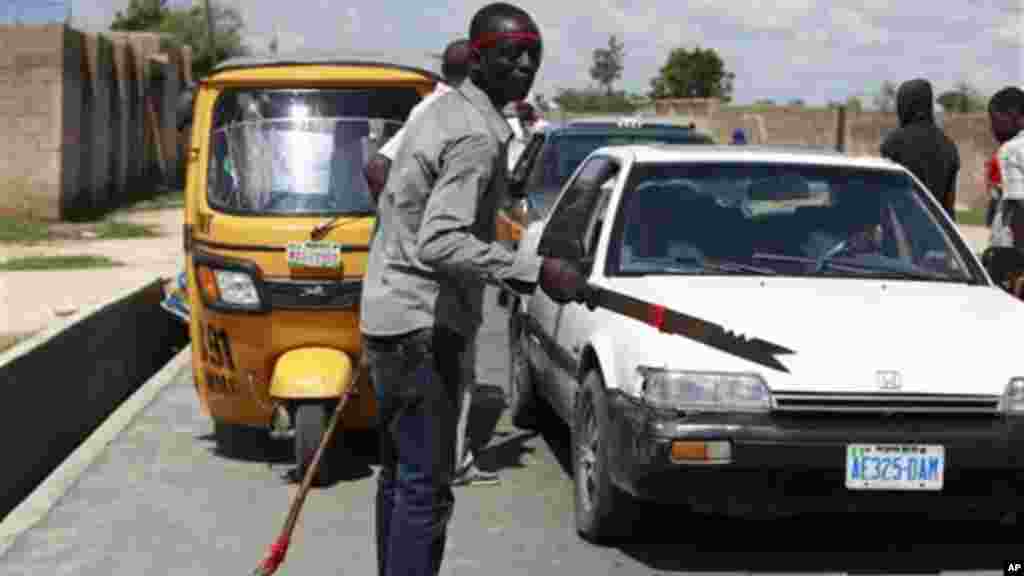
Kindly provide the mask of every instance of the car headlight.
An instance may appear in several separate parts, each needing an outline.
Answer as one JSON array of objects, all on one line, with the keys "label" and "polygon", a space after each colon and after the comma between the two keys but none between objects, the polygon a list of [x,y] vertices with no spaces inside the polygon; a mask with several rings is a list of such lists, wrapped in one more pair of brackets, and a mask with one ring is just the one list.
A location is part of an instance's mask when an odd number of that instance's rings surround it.
[{"label": "car headlight", "polygon": [[1015,377],[1010,379],[1005,391],[1003,401],[1004,410],[1006,413],[1017,414],[1024,413],[1024,377]]},{"label": "car headlight", "polygon": [[242,270],[221,269],[204,264],[197,267],[197,277],[199,288],[207,303],[215,305],[222,305],[245,310],[258,310],[261,306],[261,300],[254,280],[251,274]]},{"label": "car headlight", "polygon": [[730,412],[761,413],[770,411],[771,405],[770,391],[760,376],[755,374],[667,370],[659,368],[642,367],[638,368],[643,378],[643,398],[646,403],[656,408],[683,411]]}]

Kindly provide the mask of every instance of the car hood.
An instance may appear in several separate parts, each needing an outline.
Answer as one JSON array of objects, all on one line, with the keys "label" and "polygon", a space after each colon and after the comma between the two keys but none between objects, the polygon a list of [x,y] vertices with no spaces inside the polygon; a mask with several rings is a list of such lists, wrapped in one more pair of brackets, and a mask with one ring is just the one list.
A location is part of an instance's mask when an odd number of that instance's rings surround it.
[{"label": "car hood", "polygon": [[899,371],[902,382],[901,392],[940,394],[1002,394],[1010,377],[1024,375],[1024,369],[1015,335],[1024,323],[1024,304],[995,287],[945,283],[826,278],[704,277],[649,277],[605,280],[606,288],[716,324],[746,338],[766,341],[793,351],[775,356],[788,371],[778,370],[684,337],[661,333],[632,319],[626,322],[634,328],[627,338],[621,338],[622,323],[603,324],[619,331],[614,341],[630,349],[629,357],[637,363],[683,369],[758,372],[773,391],[880,392],[877,371]]}]

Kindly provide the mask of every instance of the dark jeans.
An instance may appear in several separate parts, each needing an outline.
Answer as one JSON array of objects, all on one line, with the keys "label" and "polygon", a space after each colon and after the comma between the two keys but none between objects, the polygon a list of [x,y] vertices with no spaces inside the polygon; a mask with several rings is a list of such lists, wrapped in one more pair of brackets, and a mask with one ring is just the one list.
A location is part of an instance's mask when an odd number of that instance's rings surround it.
[{"label": "dark jeans", "polygon": [[454,444],[458,410],[458,393],[463,372],[462,357],[465,347],[464,338],[442,327],[389,338],[364,337],[370,373],[376,390],[381,463],[376,504],[376,533],[379,576],[422,576],[438,574],[442,563],[448,525],[454,506],[451,479],[454,461]]}]

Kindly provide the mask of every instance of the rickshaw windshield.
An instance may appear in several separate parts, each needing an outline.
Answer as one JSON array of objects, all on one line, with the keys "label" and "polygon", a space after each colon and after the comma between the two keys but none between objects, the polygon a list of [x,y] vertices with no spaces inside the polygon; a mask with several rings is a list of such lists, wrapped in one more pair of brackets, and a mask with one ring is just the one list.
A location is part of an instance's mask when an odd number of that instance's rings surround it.
[{"label": "rickshaw windshield", "polygon": [[[320,90],[312,91],[239,91],[223,95],[217,110],[211,138],[211,160],[208,173],[208,199],[211,207],[231,213],[270,215],[368,215],[374,212],[363,170],[368,159],[401,127],[400,114],[413,106],[419,98],[412,88],[365,91]],[[393,108],[378,110],[381,92],[391,92]]]}]

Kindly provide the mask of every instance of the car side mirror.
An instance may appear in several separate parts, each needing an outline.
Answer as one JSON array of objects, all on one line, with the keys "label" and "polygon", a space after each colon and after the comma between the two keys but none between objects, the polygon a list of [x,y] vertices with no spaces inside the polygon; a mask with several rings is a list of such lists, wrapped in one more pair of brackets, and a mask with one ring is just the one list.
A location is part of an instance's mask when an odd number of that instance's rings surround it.
[{"label": "car side mirror", "polygon": [[575,263],[579,263],[585,257],[585,248],[577,230],[559,228],[549,228],[544,231],[537,249],[537,254],[542,257],[557,258]]},{"label": "car side mirror", "polygon": [[179,95],[176,108],[177,128],[180,131],[193,122],[196,87],[195,83],[191,83],[183,88]]},{"label": "car side mirror", "polygon": [[1012,247],[997,247],[993,246],[986,249],[982,255],[982,262],[989,274],[997,284],[1002,284],[1007,281],[1012,273],[1017,272],[1024,272],[1024,253],[1017,249]]}]

